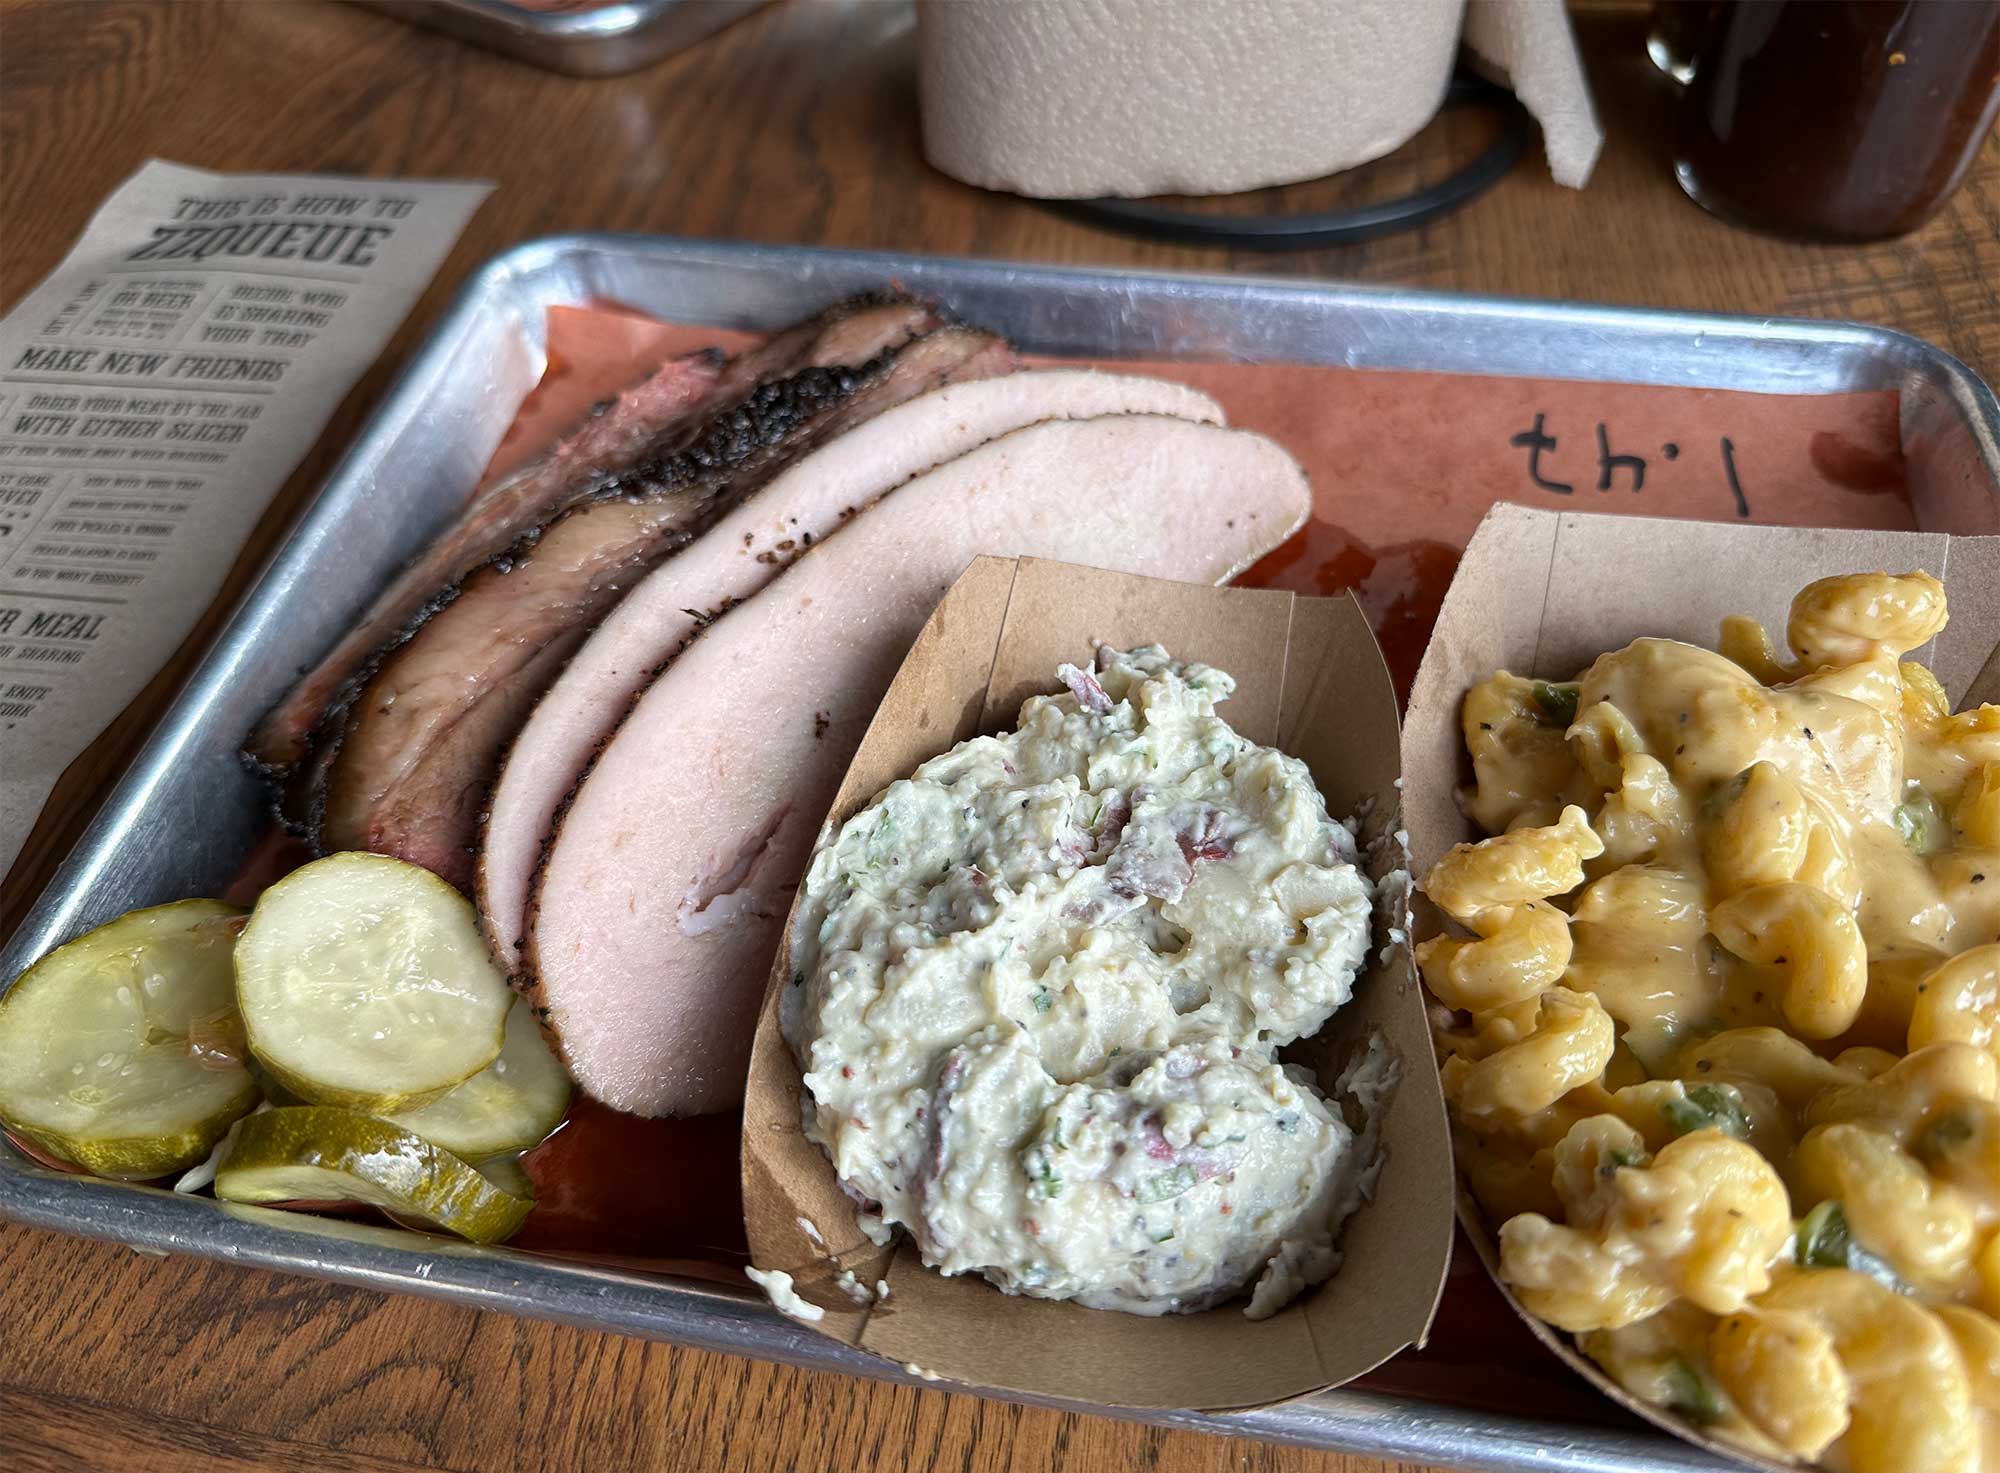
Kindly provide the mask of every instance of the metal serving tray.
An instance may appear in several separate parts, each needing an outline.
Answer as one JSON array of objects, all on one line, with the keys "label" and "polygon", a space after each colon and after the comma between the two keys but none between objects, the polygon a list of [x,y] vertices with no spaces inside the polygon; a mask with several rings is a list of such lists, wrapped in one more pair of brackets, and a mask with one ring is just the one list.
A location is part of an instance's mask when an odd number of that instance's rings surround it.
[{"label": "metal serving tray", "polygon": [[539,10],[501,0],[355,0],[401,19],[560,73],[588,77],[614,76],[646,67],[692,45],[762,5],[769,0],[607,0],[584,9]]},{"label": "metal serving tray", "polygon": [[[679,321],[743,328],[780,326],[843,294],[895,280],[1039,352],[1317,361],[1355,366],[1803,392],[1899,388],[1913,491],[1920,508],[1943,486],[1979,486],[2000,497],[2000,410],[1991,391],[1955,359],[1908,335],[1862,326],[1619,309],[1241,278],[1129,273],[640,237],[578,234],[522,244],[481,269],[392,388],[174,702],[0,959],[0,977],[11,978],[50,947],[130,908],[219,891],[265,826],[266,796],[236,761],[238,739],[398,564],[448,519],[541,371],[545,307],[611,299]],[[792,1324],[748,1292],[691,1280],[670,1280],[52,1172],[0,1145],[0,1215],[151,1252],[195,1254],[783,1362],[907,1381],[895,1368]],[[1574,1473],[1653,1473],[1726,1467],[1702,1452],[1635,1425],[1601,1425],[1502,1415],[1347,1388],[1250,1414],[1124,1413],[1154,1423],[1466,1468]]]}]

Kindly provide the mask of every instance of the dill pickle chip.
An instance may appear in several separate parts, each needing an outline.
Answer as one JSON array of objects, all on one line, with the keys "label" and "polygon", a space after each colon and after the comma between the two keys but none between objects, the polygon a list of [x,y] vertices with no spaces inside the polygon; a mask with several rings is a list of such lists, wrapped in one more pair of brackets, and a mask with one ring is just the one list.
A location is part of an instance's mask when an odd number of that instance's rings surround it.
[{"label": "dill pickle chip", "polygon": [[502,1053],[491,1065],[427,1105],[385,1116],[440,1146],[472,1161],[529,1148],[544,1139],[562,1119],[570,1099],[571,1079],[548,1046],[527,1004],[517,998],[507,1015]]},{"label": "dill pickle chip", "polygon": [[350,1110],[326,1106],[297,1106],[257,1113],[242,1122],[217,1169],[213,1188],[218,1199],[251,1204],[348,1201],[375,1206],[410,1224],[445,1232],[479,1243],[499,1242],[516,1232],[532,1208],[532,1198],[495,1183],[512,1179],[501,1169],[492,1176],[401,1126]]},{"label": "dill pickle chip", "polygon": [[477,1165],[478,1171],[497,1187],[511,1195],[533,1201],[535,1197],[534,1184],[518,1154],[505,1154],[481,1161]]},{"label": "dill pickle chip", "polygon": [[514,995],[488,955],[471,906],[455,889],[427,870],[386,856],[344,852],[307,864],[273,886],[261,896],[236,947],[236,991],[251,1050],[259,1066],[289,1093],[310,1102],[385,1114],[425,1106],[493,1064],[501,1052],[505,1020]]},{"label": "dill pickle chip", "polygon": [[232,1123],[256,1107],[260,1092],[243,1059],[230,959],[243,912],[218,901],[192,900],[131,912],[53,951],[20,976],[0,1001],[0,1123],[43,1156],[101,1175],[138,1181],[177,1173],[203,1160]]}]

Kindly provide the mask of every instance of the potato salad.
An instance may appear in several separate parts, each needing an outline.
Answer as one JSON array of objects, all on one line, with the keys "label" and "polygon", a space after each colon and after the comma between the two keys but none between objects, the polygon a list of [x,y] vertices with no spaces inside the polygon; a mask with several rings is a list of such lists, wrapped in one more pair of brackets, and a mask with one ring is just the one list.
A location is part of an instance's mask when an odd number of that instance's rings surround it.
[{"label": "potato salad", "polygon": [[1153,648],[1099,651],[1094,669],[1059,668],[1068,693],[1027,700],[1015,732],[968,740],[894,784],[844,824],[823,832],[797,909],[783,1029],[804,1070],[809,1127],[880,1242],[900,1226],[938,1271],[982,1274],[1004,1291],[1144,1314],[1202,1310],[1251,1289],[1250,1315],[1264,1317],[1336,1267],[1335,1237],[1373,1166],[1346,1118],[1278,1048],[1313,1033],[1347,1000],[1369,944],[1372,895],[1349,827],[1332,819],[1304,764],[1239,736],[1215,711],[1234,688],[1229,675]]}]

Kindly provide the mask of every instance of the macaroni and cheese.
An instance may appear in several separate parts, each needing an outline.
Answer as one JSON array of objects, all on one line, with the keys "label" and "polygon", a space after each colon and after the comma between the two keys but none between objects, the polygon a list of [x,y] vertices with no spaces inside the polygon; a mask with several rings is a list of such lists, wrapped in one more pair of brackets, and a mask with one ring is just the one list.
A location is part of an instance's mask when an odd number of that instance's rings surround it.
[{"label": "macaroni and cheese", "polygon": [[1793,601],[1783,656],[1753,620],[1725,620],[1718,653],[1666,639],[1639,639],[1561,685],[1499,673],[1469,692],[1461,715],[1474,778],[1461,806],[1492,838],[1452,849],[1427,876],[1427,893],[1464,932],[1423,942],[1417,955],[1438,1009],[1441,1064],[1462,1170],[1499,1235],[1501,1274],[1526,1308],[1563,1330],[1627,1390],[1745,1448],[1858,1473],[2000,1473],[2000,706],[1953,713],[1935,677],[1905,658],[1946,625],[1943,585],[1919,574],[1856,574],[1816,581]]}]

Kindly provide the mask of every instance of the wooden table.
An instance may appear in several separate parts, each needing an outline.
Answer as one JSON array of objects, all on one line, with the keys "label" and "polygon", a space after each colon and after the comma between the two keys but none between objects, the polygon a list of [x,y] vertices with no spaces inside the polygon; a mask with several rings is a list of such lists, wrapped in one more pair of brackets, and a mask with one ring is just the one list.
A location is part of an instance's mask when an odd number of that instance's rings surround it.
[{"label": "wooden table", "polygon": [[[743,22],[685,56],[633,77],[589,83],[546,74],[344,5],[297,0],[52,3],[0,2],[0,306],[10,306],[56,264],[103,196],[151,155],[215,169],[491,178],[499,184],[386,356],[356,390],[249,545],[209,621],[71,772],[0,898],[10,928],[308,488],[465,273],[499,248],[546,231],[605,228],[1068,261],[1295,274],[1497,293],[1880,321],[1941,343],[1990,379],[2000,375],[2000,141],[1988,140],[1969,186],[1918,236],[1888,245],[1838,249],[1782,243],[1727,228],[1683,199],[1663,159],[1666,98],[1640,54],[1643,14],[1625,6],[1578,16],[1610,141],[1588,191],[1563,190],[1530,158],[1486,198],[1435,225],[1363,246],[1292,256],[1238,256],[1129,242],[930,172],[918,151],[910,10],[903,3],[790,0]],[[193,1261],[153,1261],[116,1249],[0,1226],[0,1441],[10,1468],[449,1470],[808,1468],[1266,1469],[1286,1473],[1378,1473],[1388,1465],[863,1383]],[[1362,175],[1283,192],[1286,205],[1322,204],[1438,176],[1447,155],[1477,142],[1480,122],[1456,118]]]}]

